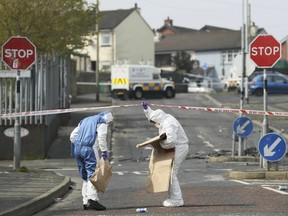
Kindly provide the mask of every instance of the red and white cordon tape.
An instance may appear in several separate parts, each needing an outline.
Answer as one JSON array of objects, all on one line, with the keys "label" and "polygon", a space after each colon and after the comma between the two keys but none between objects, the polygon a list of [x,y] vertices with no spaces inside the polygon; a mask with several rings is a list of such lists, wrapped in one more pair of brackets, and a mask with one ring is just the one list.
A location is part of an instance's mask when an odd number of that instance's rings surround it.
[{"label": "red and white cordon tape", "polygon": [[131,104],[129,105],[120,105],[110,106],[96,107],[78,108],[60,109],[45,110],[37,111],[31,111],[15,113],[0,114],[0,118],[4,118],[19,117],[37,116],[44,115],[60,114],[65,113],[77,112],[84,111],[108,109],[115,108],[128,107],[139,106],[139,104]]},{"label": "red and white cordon tape", "polygon": [[174,105],[167,105],[155,104],[151,104],[151,106],[164,107],[171,108],[175,108],[191,110],[213,112],[232,113],[256,115],[260,115],[279,116],[288,116],[288,112],[278,112],[268,111],[254,110],[238,109],[234,109],[226,108],[228,109],[222,108],[218,108],[200,107],[180,106]]},{"label": "red and white cordon tape", "polygon": [[[130,104],[128,105],[117,105],[111,106],[95,107],[81,108],[59,109],[46,110],[21,112],[17,113],[0,114],[0,118],[6,118],[23,117],[34,116],[47,115],[58,114],[75,112],[86,111],[95,110],[99,110],[115,108],[120,108],[133,107],[140,106],[140,104]],[[176,105],[167,105],[155,104],[151,104],[151,106],[159,107],[174,108],[190,110],[202,111],[211,112],[232,113],[240,114],[253,115],[261,115],[276,116],[280,116],[284,117],[288,116],[288,112],[277,112],[269,111],[253,110],[239,109],[221,108],[199,107],[182,106]]]}]

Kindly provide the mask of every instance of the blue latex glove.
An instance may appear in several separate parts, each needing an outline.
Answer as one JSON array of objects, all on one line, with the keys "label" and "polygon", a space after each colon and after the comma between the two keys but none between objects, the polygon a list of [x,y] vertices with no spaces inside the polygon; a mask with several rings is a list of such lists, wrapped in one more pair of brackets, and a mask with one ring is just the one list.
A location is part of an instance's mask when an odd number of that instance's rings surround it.
[{"label": "blue latex glove", "polygon": [[141,104],[144,110],[147,110],[148,108],[148,103],[144,101],[141,103]]},{"label": "blue latex glove", "polygon": [[108,160],[108,156],[107,151],[103,151],[101,155],[102,156],[104,160]]}]

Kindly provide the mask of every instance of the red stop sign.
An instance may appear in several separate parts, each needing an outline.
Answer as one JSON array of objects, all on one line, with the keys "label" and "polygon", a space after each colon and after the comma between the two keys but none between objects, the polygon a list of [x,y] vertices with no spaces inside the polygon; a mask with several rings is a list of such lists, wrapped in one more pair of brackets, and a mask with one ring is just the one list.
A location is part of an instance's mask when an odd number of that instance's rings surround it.
[{"label": "red stop sign", "polygon": [[255,62],[258,67],[263,68],[270,68],[280,59],[281,55],[281,44],[271,35],[259,35],[250,43],[249,47],[250,53],[250,58]]},{"label": "red stop sign", "polygon": [[2,49],[2,59],[5,64],[13,70],[25,70],[29,68],[34,62],[36,58],[36,48],[34,45],[28,38],[24,37],[19,37],[13,36],[10,38],[3,44]]}]

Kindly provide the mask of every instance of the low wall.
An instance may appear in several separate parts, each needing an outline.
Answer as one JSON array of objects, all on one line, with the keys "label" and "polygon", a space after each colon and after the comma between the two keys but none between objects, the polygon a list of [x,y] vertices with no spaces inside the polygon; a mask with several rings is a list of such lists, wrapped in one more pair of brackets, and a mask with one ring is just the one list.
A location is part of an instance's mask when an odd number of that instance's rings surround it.
[{"label": "low wall", "polygon": [[[57,138],[59,126],[67,123],[70,117],[70,114],[62,114],[57,116],[51,121],[50,125],[40,124],[30,125],[26,125],[20,126],[25,129],[30,133],[27,136],[21,137],[21,160],[44,159],[47,157],[47,154],[55,139]],[[14,129],[14,125],[10,126],[0,126],[0,160],[13,160],[14,152],[14,137],[7,137],[4,133],[5,130],[9,128]]]}]

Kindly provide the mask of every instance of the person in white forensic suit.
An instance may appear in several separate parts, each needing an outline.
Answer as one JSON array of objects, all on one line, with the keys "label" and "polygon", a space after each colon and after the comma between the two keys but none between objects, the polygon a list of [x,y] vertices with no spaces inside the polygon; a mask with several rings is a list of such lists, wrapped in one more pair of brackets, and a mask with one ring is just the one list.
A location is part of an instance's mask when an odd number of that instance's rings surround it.
[{"label": "person in white forensic suit", "polygon": [[96,169],[96,164],[100,159],[99,150],[101,150],[101,156],[104,160],[108,160],[107,147],[107,133],[109,124],[113,121],[113,116],[111,112],[100,112],[102,113],[85,118],[81,120],[77,127],[73,130],[70,136],[71,146],[71,153],[73,157],[75,157],[78,167],[79,173],[83,181],[82,191],[83,203],[83,207],[85,211],[91,209],[100,211],[106,209],[106,207],[100,204],[96,189],[89,180],[89,179],[94,173]]},{"label": "person in white forensic suit", "polygon": [[162,109],[153,110],[148,106],[147,102],[142,102],[141,104],[144,110],[144,112],[149,121],[155,125],[159,130],[160,140],[161,138],[160,144],[162,148],[167,149],[171,149],[175,148],[175,152],[173,164],[172,169],[172,182],[169,189],[169,198],[163,202],[163,206],[168,207],[176,207],[183,206],[184,202],[179,182],[177,177],[178,173],[181,163],[185,160],[189,150],[189,146],[188,145],[189,141],[183,128],[177,119],[171,115],[166,113]]}]

